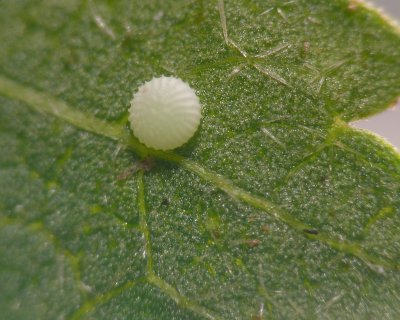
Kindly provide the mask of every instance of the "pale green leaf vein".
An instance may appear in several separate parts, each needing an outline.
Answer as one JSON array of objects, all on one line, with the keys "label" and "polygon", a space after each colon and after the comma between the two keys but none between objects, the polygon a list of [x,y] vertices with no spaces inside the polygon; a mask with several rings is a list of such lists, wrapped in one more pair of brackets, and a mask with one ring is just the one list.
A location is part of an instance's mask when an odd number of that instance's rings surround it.
[{"label": "pale green leaf vein", "polygon": [[139,225],[144,237],[144,249],[145,257],[147,262],[146,266],[147,276],[135,281],[128,281],[123,285],[112,289],[97,296],[90,300],[86,300],[78,310],[76,310],[70,318],[70,320],[77,320],[92,312],[99,306],[104,304],[133,287],[139,282],[147,282],[157,287],[175,301],[175,303],[183,308],[190,310],[211,320],[216,320],[221,319],[217,316],[213,315],[210,311],[178,292],[175,288],[155,274],[153,267],[153,263],[151,249],[151,244],[150,231],[146,219],[147,213],[145,199],[144,173],[141,169],[138,173],[137,182],[137,192],[138,190],[137,203],[140,217]]},{"label": "pale green leaf vein", "polygon": [[94,298],[83,303],[81,307],[72,314],[69,318],[69,320],[76,320],[80,319],[84,316],[94,311],[98,307],[106,303],[115,297],[128,290],[132,288],[140,282],[141,282],[141,279],[134,281],[129,281],[122,285],[99,295]]},{"label": "pale green leaf vein", "polygon": [[43,237],[44,237],[46,241],[52,245],[57,255],[65,258],[71,269],[72,274],[75,282],[81,295],[85,298],[87,293],[87,287],[81,279],[80,268],[80,257],[69,250],[63,246],[61,242],[54,233],[47,229],[43,223],[39,221],[35,221],[27,223],[20,219],[15,217],[11,218],[10,217],[2,216],[0,219],[0,228],[12,225],[16,225],[20,226],[33,233],[38,234]]}]

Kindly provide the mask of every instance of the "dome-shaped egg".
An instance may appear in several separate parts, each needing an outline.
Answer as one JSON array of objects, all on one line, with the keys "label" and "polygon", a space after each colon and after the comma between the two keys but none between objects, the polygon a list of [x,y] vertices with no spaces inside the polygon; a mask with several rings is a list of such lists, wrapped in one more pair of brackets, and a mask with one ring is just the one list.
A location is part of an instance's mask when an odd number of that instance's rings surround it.
[{"label": "dome-shaped egg", "polygon": [[154,78],[140,86],[132,99],[129,118],[134,135],[144,144],[148,147],[161,150],[168,150],[176,148],[182,145],[190,139],[196,131],[199,125],[201,117],[201,106],[198,98],[195,92],[189,85],[178,78],[162,76],[158,78]]}]

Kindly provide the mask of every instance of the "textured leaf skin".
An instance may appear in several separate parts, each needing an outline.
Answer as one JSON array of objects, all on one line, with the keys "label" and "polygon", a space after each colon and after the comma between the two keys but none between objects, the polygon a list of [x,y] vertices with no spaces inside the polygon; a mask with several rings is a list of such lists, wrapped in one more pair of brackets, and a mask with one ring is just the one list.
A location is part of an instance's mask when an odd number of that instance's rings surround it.
[{"label": "textured leaf skin", "polygon": [[[248,0],[204,1],[171,0],[159,1],[12,1],[0,0],[0,319],[398,319],[400,314],[400,155],[377,136],[351,128],[347,122],[385,110],[400,94],[400,32],[372,10],[343,0],[253,1]],[[173,153],[149,150],[132,137],[127,121],[130,99],[140,84],[162,74],[181,78],[197,91],[203,106],[202,123],[194,138]]]}]

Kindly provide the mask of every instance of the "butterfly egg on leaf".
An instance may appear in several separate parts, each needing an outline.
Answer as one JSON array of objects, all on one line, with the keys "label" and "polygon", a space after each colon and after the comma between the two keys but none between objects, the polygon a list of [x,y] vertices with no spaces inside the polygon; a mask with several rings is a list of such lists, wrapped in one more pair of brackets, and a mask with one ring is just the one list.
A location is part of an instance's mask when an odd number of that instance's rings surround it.
[{"label": "butterfly egg on leaf", "polygon": [[151,148],[161,150],[168,150],[176,148],[187,142],[195,133],[200,123],[201,115],[201,107],[199,99],[193,89],[186,83],[179,78],[162,76],[153,79],[145,83],[139,87],[138,91],[134,94],[129,112],[129,120],[134,134],[142,143]]}]

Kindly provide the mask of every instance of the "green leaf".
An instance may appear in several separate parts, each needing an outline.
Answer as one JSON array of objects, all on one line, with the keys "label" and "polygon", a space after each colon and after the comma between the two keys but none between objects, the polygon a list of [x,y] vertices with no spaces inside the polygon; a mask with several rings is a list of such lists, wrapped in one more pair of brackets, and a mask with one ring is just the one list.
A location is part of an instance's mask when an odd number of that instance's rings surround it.
[{"label": "green leaf", "polygon": [[[396,319],[400,313],[400,155],[377,136],[350,127],[349,122],[386,109],[400,94],[400,32],[376,12],[354,1],[335,0],[261,1],[240,0],[88,1],[66,0],[48,1],[0,1],[0,307],[2,319],[388,319]],[[180,77],[198,92],[203,108],[202,126],[188,144],[171,153],[146,149],[131,134],[126,117],[130,100],[140,83],[162,74]]]}]

